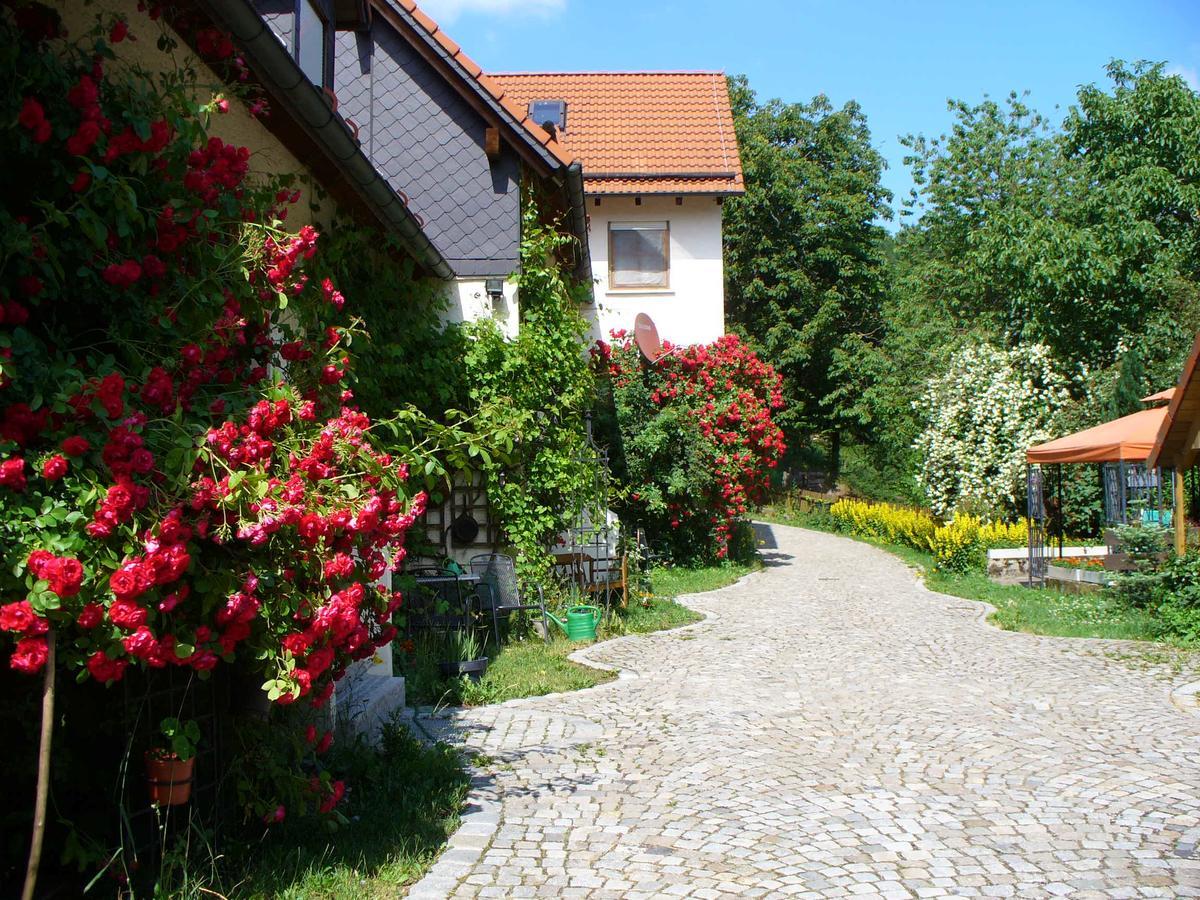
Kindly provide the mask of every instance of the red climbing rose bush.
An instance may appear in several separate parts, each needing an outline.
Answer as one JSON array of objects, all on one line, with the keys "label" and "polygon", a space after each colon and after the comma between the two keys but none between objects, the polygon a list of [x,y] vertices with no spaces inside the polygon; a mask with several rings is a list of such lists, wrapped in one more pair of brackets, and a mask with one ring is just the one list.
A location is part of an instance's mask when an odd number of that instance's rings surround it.
[{"label": "red climbing rose bush", "polygon": [[[0,232],[0,645],[6,665],[33,676],[44,668],[52,633],[61,665],[101,684],[118,683],[132,666],[208,671],[237,660],[262,676],[263,689],[275,704],[324,704],[345,668],[392,639],[400,596],[379,586],[384,572],[403,558],[405,534],[423,510],[424,495],[408,487],[406,464],[383,450],[376,425],[354,406],[348,347],[357,329],[342,307],[350,305],[322,269],[316,228],[284,229],[301,193],[288,183],[251,177],[249,149],[225,143],[211,128],[229,100],[197,90],[201,75],[184,67],[153,78],[117,62],[111,45],[128,37],[125,22],[111,18],[70,44],[54,11],[36,4],[0,6],[0,60],[7,75],[0,102]],[[204,41],[217,66],[237,66],[229,41]],[[334,786],[315,785],[313,806],[333,808]]]},{"label": "red climbing rose bush", "polygon": [[593,362],[608,377],[616,426],[613,452],[614,472],[624,487],[625,516],[649,529],[651,540],[665,546],[676,560],[726,559],[739,524],[753,506],[765,497],[771,469],[776,467],[786,448],[782,433],[771,414],[783,406],[780,375],[734,335],[727,335],[710,344],[676,347],[664,341],[664,354],[654,363],[647,362],[628,333],[616,331],[611,344],[599,341],[592,351]]}]

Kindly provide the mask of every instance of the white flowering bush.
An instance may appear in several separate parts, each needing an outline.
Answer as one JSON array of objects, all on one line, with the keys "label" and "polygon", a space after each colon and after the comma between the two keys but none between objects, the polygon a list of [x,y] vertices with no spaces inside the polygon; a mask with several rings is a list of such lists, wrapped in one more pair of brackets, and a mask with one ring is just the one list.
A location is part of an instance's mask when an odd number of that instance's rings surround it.
[{"label": "white flowering bush", "polygon": [[1054,421],[1060,412],[1071,403],[1072,380],[1059,371],[1046,345],[1028,343],[1006,351],[984,342],[965,347],[953,355],[945,371],[927,382],[924,392],[916,407],[927,423],[914,445],[922,459],[917,478],[935,514],[948,518],[959,511],[990,517],[1012,511],[1024,493],[1025,451],[1031,446],[1054,437]]}]

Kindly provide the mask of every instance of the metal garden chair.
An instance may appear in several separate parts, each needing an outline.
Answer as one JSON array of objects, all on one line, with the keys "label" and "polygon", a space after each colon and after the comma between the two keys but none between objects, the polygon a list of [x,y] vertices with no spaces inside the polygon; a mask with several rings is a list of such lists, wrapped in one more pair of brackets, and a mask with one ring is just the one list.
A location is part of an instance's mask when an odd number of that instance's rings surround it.
[{"label": "metal garden chair", "polygon": [[469,567],[471,574],[479,576],[480,600],[491,609],[494,633],[497,646],[500,642],[499,621],[501,617],[522,610],[541,612],[544,637],[548,642],[550,633],[547,618],[543,590],[538,586],[536,603],[524,602],[521,596],[513,559],[503,554],[481,554],[470,558]]}]

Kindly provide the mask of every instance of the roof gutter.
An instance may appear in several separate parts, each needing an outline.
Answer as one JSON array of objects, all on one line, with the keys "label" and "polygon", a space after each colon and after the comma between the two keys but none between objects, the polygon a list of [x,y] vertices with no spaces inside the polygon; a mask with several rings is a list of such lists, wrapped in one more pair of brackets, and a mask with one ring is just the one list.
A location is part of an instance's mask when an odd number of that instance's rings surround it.
[{"label": "roof gutter", "polygon": [[590,259],[590,250],[588,244],[588,229],[582,165],[578,160],[567,166],[565,181],[570,212],[572,229],[579,240],[579,257],[576,267],[575,275],[582,283],[586,284],[589,294],[593,293],[593,276]]},{"label": "roof gutter", "polygon": [[349,184],[384,225],[398,232],[405,246],[423,266],[439,277],[452,278],[454,273],[449,264],[425,234],[415,215],[364,155],[342,119],[331,108],[320,91],[313,86],[252,6],[244,0],[198,0],[216,22],[229,32],[242,49],[244,57],[258,79],[290,116],[334,163]]},{"label": "roof gutter", "polygon": [[652,180],[670,179],[675,180],[709,180],[722,179],[733,180],[738,176],[736,172],[723,171],[705,172],[691,171],[683,172],[661,171],[648,172],[644,171],[632,172],[624,172],[590,171],[587,176],[592,179]]}]

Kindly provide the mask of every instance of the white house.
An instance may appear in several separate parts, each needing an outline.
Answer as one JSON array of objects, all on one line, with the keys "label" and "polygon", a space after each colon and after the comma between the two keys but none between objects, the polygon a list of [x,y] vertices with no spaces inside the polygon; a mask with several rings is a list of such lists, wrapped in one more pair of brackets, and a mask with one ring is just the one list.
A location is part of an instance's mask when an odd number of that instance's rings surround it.
[{"label": "white house", "polygon": [[743,180],[725,75],[718,72],[645,72],[637,73],[515,73],[490,76],[504,90],[504,99],[528,109],[529,117],[552,133],[563,150],[583,165],[592,273],[595,280],[594,304],[589,308],[596,337],[606,337],[614,329],[632,330],[635,316],[642,311],[653,319],[662,338],[677,344],[711,341],[725,333],[722,249],[722,203],[725,197],[743,193]]}]

